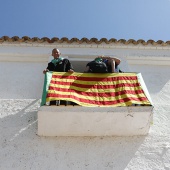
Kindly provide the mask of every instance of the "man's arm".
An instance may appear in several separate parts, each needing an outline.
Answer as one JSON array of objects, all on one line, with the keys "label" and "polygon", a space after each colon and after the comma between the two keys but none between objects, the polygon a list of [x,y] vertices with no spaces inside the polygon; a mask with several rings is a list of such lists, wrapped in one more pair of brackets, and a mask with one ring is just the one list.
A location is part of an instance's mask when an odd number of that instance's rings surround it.
[{"label": "man's arm", "polygon": [[120,64],[121,60],[119,58],[107,56],[99,56],[96,58],[102,58],[104,60],[108,60],[108,65],[112,66],[111,67],[111,72],[114,73],[116,69],[116,66]]},{"label": "man's arm", "polygon": [[66,71],[71,73],[75,72],[74,71],[73,67],[71,63],[68,59],[64,59],[66,63]]},{"label": "man's arm", "polygon": [[88,66],[86,66],[86,68],[84,72],[87,73],[89,72],[90,67]]},{"label": "man's arm", "polygon": [[50,64],[49,62],[47,68],[43,70],[43,74],[45,74],[45,73],[50,71]]},{"label": "man's arm", "polygon": [[110,57],[111,60],[114,60],[117,65],[119,65],[121,61],[119,58],[114,57]]}]

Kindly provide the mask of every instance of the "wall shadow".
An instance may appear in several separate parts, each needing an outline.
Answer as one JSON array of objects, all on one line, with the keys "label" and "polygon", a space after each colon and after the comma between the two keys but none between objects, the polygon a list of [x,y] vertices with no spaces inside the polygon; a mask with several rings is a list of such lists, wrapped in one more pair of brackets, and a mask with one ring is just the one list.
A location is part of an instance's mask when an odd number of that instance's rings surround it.
[{"label": "wall shadow", "polygon": [[41,169],[106,169],[123,170],[134,156],[138,149],[144,141],[146,136],[126,137],[41,137],[37,136],[37,112],[40,104],[40,100],[1,100],[1,121],[0,125],[1,143],[1,156],[0,165],[1,169],[9,168],[18,169],[36,169],[38,166],[40,170]]}]

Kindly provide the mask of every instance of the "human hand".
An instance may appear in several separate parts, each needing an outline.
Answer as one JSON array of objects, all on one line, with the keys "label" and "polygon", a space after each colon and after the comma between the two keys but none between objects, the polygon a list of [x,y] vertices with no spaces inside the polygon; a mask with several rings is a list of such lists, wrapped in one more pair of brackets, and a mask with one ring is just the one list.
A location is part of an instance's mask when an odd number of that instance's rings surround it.
[{"label": "human hand", "polygon": [[71,69],[67,71],[70,73],[73,73],[75,71]]},{"label": "human hand", "polygon": [[44,71],[43,69],[43,74],[44,74],[50,70],[46,69]]}]

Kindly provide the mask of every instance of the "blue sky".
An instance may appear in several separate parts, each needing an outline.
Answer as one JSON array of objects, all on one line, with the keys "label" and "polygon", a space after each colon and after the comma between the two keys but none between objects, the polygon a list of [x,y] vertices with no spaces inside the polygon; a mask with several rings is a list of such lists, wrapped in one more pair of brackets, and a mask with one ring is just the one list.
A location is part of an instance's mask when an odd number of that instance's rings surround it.
[{"label": "blue sky", "polygon": [[0,14],[0,37],[5,36],[13,37],[14,36],[20,36],[18,37],[28,36],[31,38],[36,37],[40,38],[45,37],[51,38],[56,37],[60,38],[65,37],[70,39],[74,37],[80,39],[84,37],[89,38],[99,38],[97,39],[105,38],[109,39],[113,38],[126,40],[133,39],[137,40],[142,39],[146,41],[150,39],[156,41],[161,40],[166,41],[170,40],[170,0],[0,0],[1,7]]}]

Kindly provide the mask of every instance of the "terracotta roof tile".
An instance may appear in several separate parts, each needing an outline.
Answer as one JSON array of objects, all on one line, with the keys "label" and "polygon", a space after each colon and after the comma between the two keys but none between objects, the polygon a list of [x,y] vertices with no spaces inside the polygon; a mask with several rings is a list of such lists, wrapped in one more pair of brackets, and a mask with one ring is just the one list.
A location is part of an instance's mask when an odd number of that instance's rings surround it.
[{"label": "terracotta roof tile", "polygon": [[167,44],[167,43],[161,40],[159,40],[155,43],[162,45],[162,46],[166,46]]},{"label": "terracotta roof tile", "polygon": [[147,41],[147,44],[150,44],[155,45],[155,41],[150,39],[150,40]]},{"label": "terracotta roof tile", "polygon": [[54,43],[59,41],[59,38],[55,37],[54,36],[51,40],[51,43]]},{"label": "terracotta roof tile", "polygon": [[133,39],[130,39],[127,41],[129,45],[131,43],[135,45],[138,44],[136,43],[138,42]]},{"label": "terracotta roof tile", "polygon": [[117,41],[120,43],[121,43],[125,44],[126,42],[126,40],[125,39],[121,39]]},{"label": "terracotta roof tile", "polygon": [[166,44],[170,45],[170,41],[166,41]]},{"label": "terracotta roof tile", "polygon": [[64,37],[60,39],[58,37],[54,37],[50,39],[51,38],[45,37],[41,38],[35,37],[31,38],[27,36],[22,36],[24,37],[20,38],[17,36],[10,37],[6,36],[2,36],[4,37],[0,37],[0,42],[32,42],[45,43],[43,42],[50,43],[56,43],[54,42],[61,43],[70,43],[68,44],[75,43],[80,43],[78,44],[85,43],[89,44],[93,43],[98,44],[104,43],[109,44],[113,43],[114,44],[123,44],[127,45],[130,44],[137,45],[139,44],[148,45],[150,44],[155,46],[156,45],[161,45],[163,46],[170,45],[170,41],[167,41],[165,42],[161,40],[158,40],[156,43],[155,41],[151,39],[147,41],[145,41],[142,39],[137,40],[137,41],[133,39],[126,40],[124,39],[120,39],[118,40],[114,38],[109,39],[109,40],[106,38],[101,38],[100,40],[96,38],[93,38],[89,39],[85,37],[81,39],[75,38],[68,39],[67,37]]},{"label": "terracotta roof tile", "polygon": [[89,40],[87,38],[83,38],[79,41],[82,43],[85,43],[83,42],[88,43],[89,43]]},{"label": "terracotta roof tile", "polygon": [[73,38],[70,40],[70,44],[71,43],[77,42],[78,44],[79,40],[78,38]]},{"label": "terracotta roof tile", "polygon": [[25,36],[21,38],[25,40],[23,41],[27,41],[31,40],[31,38],[27,36]]},{"label": "terracotta roof tile", "polygon": [[15,41],[19,41],[21,39],[17,36],[15,36],[11,38]]},{"label": "terracotta roof tile", "polygon": [[140,43],[144,45],[147,45],[147,41],[146,43],[143,39],[139,39],[137,42],[137,44],[141,44]]},{"label": "terracotta roof tile", "polygon": [[92,38],[91,37],[90,42],[93,43],[99,44],[101,42],[96,38]]},{"label": "terracotta roof tile", "polygon": [[100,39],[98,44],[100,44],[104,42],[104,43],[109,44],[109,42],[106,38],[102,38]]},{"label": "terracotta roof tile", "polygon": [[34,37],[33,36],[32,41],[38,41],[41,40],[37,37]]},{"label": "terracotta roof tile", "polygon": [[109,41],[106,39],[109,43],[118,43],[117,39],[111,38]]}]

